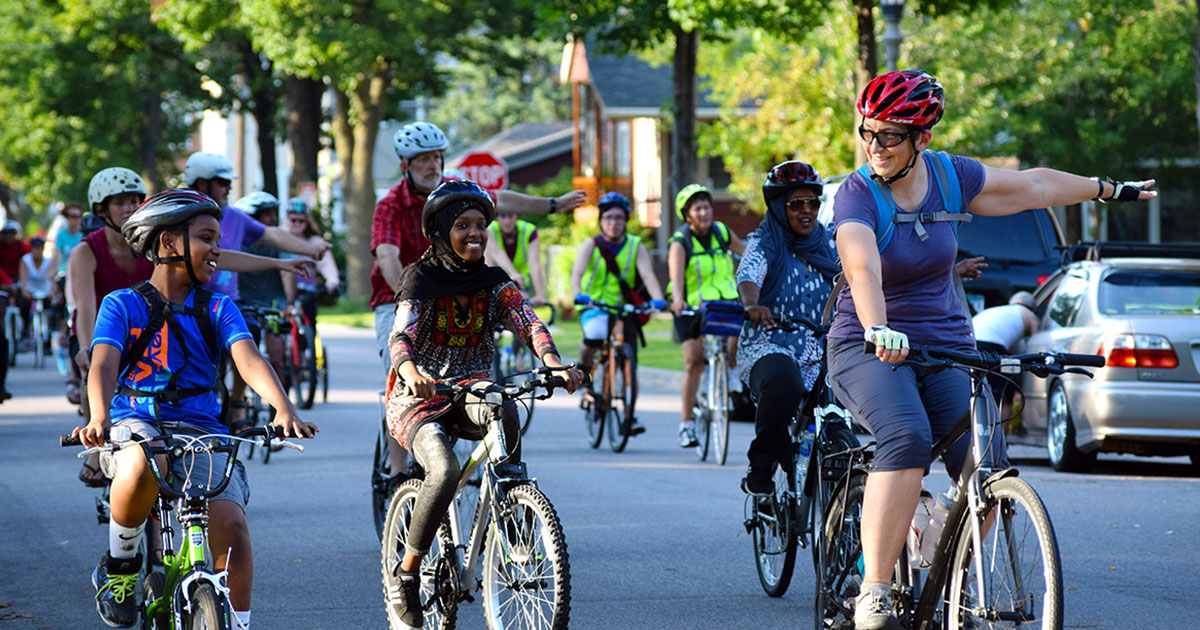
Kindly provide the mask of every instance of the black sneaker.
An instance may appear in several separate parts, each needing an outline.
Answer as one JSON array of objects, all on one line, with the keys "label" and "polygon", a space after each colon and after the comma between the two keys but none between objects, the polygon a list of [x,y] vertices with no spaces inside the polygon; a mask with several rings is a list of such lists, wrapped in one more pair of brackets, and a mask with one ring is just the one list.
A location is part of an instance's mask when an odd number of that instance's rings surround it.
[{"label": "black sneaker", "polygon": [[629,426],[628,435],[632,437],[632,436],[636,436],[646,432],[646,427],[638,422],[638,418],[634,418],[629,421]]},{"label": "black sneaker", "polygon": [[741,487],[742,491],[753,496],[764,497],[772,495],[774,490],[772,467],[768,466],[758,466],[751,464],[748,468],[746,476],[741,481]]},{"label": "black sneaker", "polygon": [[136,596],[137,577],[142,563],[142,558],[140,554],[130,559],[113,559],[105,552],[93,574],[92,581],[96,591],[97,609],[103,621],[111,627],[128,628],[136,624],[138,620],[139,606]]},{"label": "black sneaker", "polygon": [[399,597],[393,598],[391,602],[393,618],[399,620],[399,627],[403,630],[421,630],[423,626],[423,612],[420,600],[420,584],[418,574],[413,574],[399,573]]}]

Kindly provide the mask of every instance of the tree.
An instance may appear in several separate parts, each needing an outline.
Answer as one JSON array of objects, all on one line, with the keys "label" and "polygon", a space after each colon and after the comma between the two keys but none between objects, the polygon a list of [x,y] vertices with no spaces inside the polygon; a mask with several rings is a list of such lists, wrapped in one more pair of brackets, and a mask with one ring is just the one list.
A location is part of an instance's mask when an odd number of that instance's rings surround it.
[{"label": "tree", "polygon": [[6,54],[0,58],[0,143],[6,148],[0,156],[0,177],[9,185],[21,190],[32,204],[43,207],[54,199],[84,200],[91,176],[104,167],[123,166],[139,170],[151,189],[162,189],[165,177],[175,169],[170,159],[192,130],[206,98],[200,88],[201,73],[179,42],[151,22],[148,3],[131,0],[63,0],[57,3],[0,3],[0,43]]}]

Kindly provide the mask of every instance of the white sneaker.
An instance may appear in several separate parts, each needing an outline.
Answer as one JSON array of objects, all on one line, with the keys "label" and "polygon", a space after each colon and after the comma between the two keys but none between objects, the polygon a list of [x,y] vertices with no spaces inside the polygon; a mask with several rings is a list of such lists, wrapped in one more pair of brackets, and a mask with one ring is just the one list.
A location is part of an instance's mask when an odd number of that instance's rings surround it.
[{"label": "white sneaker", "polygon": [[855,600],[854,621],[854,630],[903,630],[894,613],[890,596],[890,587],[886,584],[876,584],[863,585],[863,590]]},{"label": "white sneaker", "polygon": [[681,423],[679,431],[679,443],[681,448],[690,448],[698,446],[699,442],[695,430],[695,425],[694,421]]}]

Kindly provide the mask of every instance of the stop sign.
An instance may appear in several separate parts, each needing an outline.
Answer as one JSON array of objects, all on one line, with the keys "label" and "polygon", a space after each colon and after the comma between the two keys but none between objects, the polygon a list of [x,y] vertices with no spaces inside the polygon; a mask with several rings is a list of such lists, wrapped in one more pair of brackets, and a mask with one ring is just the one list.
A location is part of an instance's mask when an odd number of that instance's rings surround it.
[{"label": "stop sign", "polygon": [[508,183],[508,167],[502,159],[488,151],[476,151],[468,154],[462,159],[458,167],[464,174],[466,178],[475,182],[484,188],[493,191],[506,188]]}]

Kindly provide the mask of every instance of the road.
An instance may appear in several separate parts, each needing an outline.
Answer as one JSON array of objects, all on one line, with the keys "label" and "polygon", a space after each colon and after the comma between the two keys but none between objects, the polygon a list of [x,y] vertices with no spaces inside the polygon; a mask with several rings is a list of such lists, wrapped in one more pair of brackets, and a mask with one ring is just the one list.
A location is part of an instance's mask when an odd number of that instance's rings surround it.
[{"label": "road", "polygon": [[[573,628],[807,628],[811,621],[812,575],[807,553],[802,551],[790,591],[781,599],[766,598],[756,580],[750,542],[742,525],[744,497],[738,489],[752,426],[734,424],[730,461],[724,468],[699,461],[675,445],[678,394],[661,388],[644,394],[639,415],[650,429],[621,454],[586,448],[576,399],[562,395],[539,406],[525,444],[525,460],[564,521],[572,568]],[[371,446],[377,425],[379,377],[373,338],[368,330],[327,329],[333,377],[330,399],[305,416],[323,429],[305,452],[283,451],[265,465],[257,460],[247,465],[253,494],[248,510],[256,561],[253,625],[258,629],[384,628],[378,548],[370,517],[368,478]],[[1200,480],[1183,459],[1102,458],[1093,475],[1053,473],[1039,451],[1019,446],[1013,454],[1022,474],[1044,497],[1057,529],[1065,569],[1066,627],[1112,630],[1140,627],[1193,628],[1200,605],[1200,530],[1197,526]],[[0,407],[0,630],[104,628],[93,607],[90,571],[107,543],[107,530],[95,522],[92,491],[75,481],[79,466],[72,449],[59,449],[56,438],[78,420],[61,395],[61,381],[51,368],[36,373],[24,365],[10,372],[8,388],[18,396]],[[460,628],[483,628],[482,613],[476,603],[460,613]],[[949,482],[941,472],[927,480],[927,486],[939,490]]]}]

